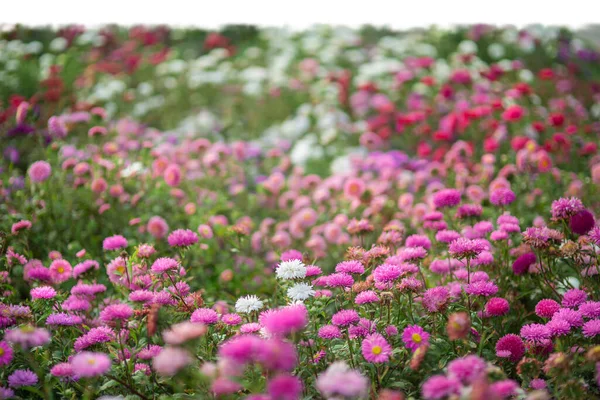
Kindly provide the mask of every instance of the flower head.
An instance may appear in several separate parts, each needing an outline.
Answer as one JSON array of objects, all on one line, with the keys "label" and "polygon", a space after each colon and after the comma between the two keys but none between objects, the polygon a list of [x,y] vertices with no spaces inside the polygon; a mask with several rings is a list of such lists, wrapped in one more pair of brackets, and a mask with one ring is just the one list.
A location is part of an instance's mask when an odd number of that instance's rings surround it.
[{"label": "flower head", "polygon": [[402,334],[402,339],[406,347],[414,352],[421,346],[429,343],[430,334],[417,325],[412,325],[405,328]]},{"label": "flower head", "polygon": [[377,333],[375,333],[366,337],[363,341],[361,347],[363,356],[368,362],[375,363],[384,363],[388,361],[390,356],[391,356],[392,348],[383,336]]}]

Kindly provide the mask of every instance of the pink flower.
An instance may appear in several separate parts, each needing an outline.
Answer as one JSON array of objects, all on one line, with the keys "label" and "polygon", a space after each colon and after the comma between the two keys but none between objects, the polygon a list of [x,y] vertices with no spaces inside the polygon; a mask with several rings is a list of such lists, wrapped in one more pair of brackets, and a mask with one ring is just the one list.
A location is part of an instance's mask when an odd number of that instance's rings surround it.
[{"label": "pink flower", "polygon": [[451,243],[449,246],[449,254],[459,259],[464,258],[472,258],[476,256],[486,249],[480,241],[476,240],[469,239],[463,238],[459,238]]},{"label": "pink flower", "polygon": [[401,268],[394,264],[390,264],[386,263],[379,266],[373,271],[373,275],[375,282],[386,283],[391,282],[395,280],[401,276],[402,272]]},{"label": "pink flower", "polygon": [[424,329],[417,325],[412,325],[405,328],[402,334],[402,339],[406,347],[414,352],[421,346],[429,343],[430,334],[423,330]]},{"label": "pink flower", "polygon": [[347,326],[358,322],[360,318],[358,314],[355,310],[342,310],[333,315],[332,320],[332,324],[339,326]]},{"label": "pink flower", "polygon": [[27,230],[31,228],[32,227],[32,223],[30,221],[26,220],[22,220],[13,224],[11,228],[11,232],[13,235],[17,235],[21,230]]},{"label": "pink flower", "polygon": [[188,365],[192,362],[192,358],[187,350],[177,347],[167,346],[157,355],[153,358],[152,363],[153,368],[160,376],[173,376],[180,370]]},{"label": "pink flower", "polygon": [[375,333],[366,337],[363,341],[361,347],[362,353],[364,357],[368,362],[375,363],[384,363],[388,361],[392,351],[392,347],[391,347],[383,336],[377,333]]},{"label": "pink flower", "polygon": [[508,301],[503,298],[495,297],[489,299],[485,306],[485,314],[492,317],[506,315],[509,311],[510,307]]},{"label": "pink flower", "polygon": [[104,323],[119,321],[125,321],[130,318],[133,314],[133,309],[129,305],[125,304],[114,304],[108,306],[104,308],[100,314],[100,318]]},{"label": "pink flower", "polygon": [[359,198],[364,193],[366,186],[362,179],[358,178],[349,178],[344,185],[344,192],[345,196],[352,198]]},{"label": "pink flower", "polygon": [[481,358],[474,355],[469,355],[464,357],[455,359],[448,364],[448,376],[457,379],[466,385],[471,384],[485,376],[486,370],[486,362]]},{"label": "pink flower", "polygon": [[342,337],[340,329],[337,326],[333,325],[326,325],[319,328],[318,335],[320,338],[327,339],[333,339],[340,338]]},{"label": "pink flower", "polygon": [[297,400],[301,398],[303,389],[303,385],[300,379],[293,376],[282,374],[270,379],[267,383],[267,391],[271,397],[272,400]]},{"label": "pink flower", "polygon": [[51,276],[53,282],[57,283],[61,283],[66,281],[71,278],[72,272],[72,268],[69,262],[63,259],[55,259],[51,264],[49,268]]},{"label": "pink flower", "polygon": [[360,293],[356,296],[355,301],[356,304],[363,304],[374,303],[379,302],[380,299],[374,291],[369,290]]},{"label": "pink flower", "polygon": [[194,232],[188,229],[178,229],[171,233],[168,237],[168,242],[170,246],[175,247],[185,247],[189,246],[198,242],[198,235]]},{"label": "pink flower", "polygon": [[170,164],[165,170],[163,175],[166,183],[171,187],[175,187],[179,185],[181,181],[182,177],[182,173],[179,165],[175,164]]},{"label": "pink flower", "polygon": [[177,270],[179,267],[179,263],[175,259],[164,257],[156,259],[152,265],[151,270],[152,272],[161,274],[168,271]]},{"label": "pink flower", "polygon": [[29,177],[33,183],[39,183],[43,182],[49,178],[52,170],[50,164],[45,161],[36,161],[29,167],[28,172]]},{"label": "pink flower", "polygon": [[9,365],[13,358],[13,351],[10,345],[5,341],[0,341],[0,367],[3,367]]},{"label": "pink flower", "polygon": [[94,377],[102,375],[109,371],[111,367],[111,361],[108,355],[103,353],[87,352],[81,352],[73,357],[71,361],[71,365],[78,376],[85,377]]},{"label": "pink flower", "polygon": [[452,395],[457,395],[460,393],[461,385],[459,381],[454,378],[443,376],[445,375],[434,375],[425,381],[422,387],[422,395],[425,400],[439,400],[444,399]]},{"label": "pink flower", "polygon": [[436,208],[440,208],[451,207],[455,206],[459,204],[461,200],[461,195],[459,191],[455,189],[443,189],[436,192],[433,196],[433,202]]},{"label": "pink flower", "polygon": [[535,308],[535,312],[539,317],[544,318],[550,318],[560,309],[560,305],[555,301],[551,299],[543,299],[538,302]]},{"label": "pink flower", "polygon": [[206,334],[207,330],[206,326],[202,324],[191,322],[183,322],[171,326],[169,330],[163,332],[163,336],[165,343],[172,345],[179,345],[185,342],[202,336]]},{"label": "pink flower", "polygon": [[194,311],[191,316],[190,321],[194,323],[201,323],[209,325],[215,324],[218,322],[219,318],[218,314],[214,310],[207,308],[201,308]]},{"label": "pink flower", "polygon": [[128,243],[127,239],[121,235],[115,235],[105,238],[103,241],[103,249],[106,250],[116,250],[127,247]]},{"label": "pink flower", "polygon": [[362,375],[358,371],[352,370],[343,362],[335,362],[328,367],[327,370],[319,375],[316,382],[316,386],[320,393],[326,398],[361,398],[367,395],[369,386],[368,380]]},{"label": "pink flower", "polygon": [[306,309],[303,305],[293,305],[286,307],[274,311],[266,315],[262,321],[262,323],[269,334],[277,335],[287,335],[304,329],[308,322],[308,313]]},{"label": "pink flower", "polygon": [[448,302],[450,298],[450,293],[447,288],[442,286],[438,286],[427,290],[423,294],[422,303],[425,308],[430,312],[437,312],[441,310],[445,307]]},{"label": "pink flower", "polygon": [[158,216],[154,216],[149,219],[147,226],[147,229],[149,233],[157,239],[163,238],[167,233],[169,229],[168,225],[164,219]]},{"label": "pink flower", "polygon": [[57,293],[55,289],[49,286],[40,286],[42,287],[38,287],[31,289],[30,294],[32,298],[32,299],[36,300],[37,299],[51,299],[55,297]]},{"label": "pink flower", "polygon": [[344,273],[336,273],[326,276],[327,287],[350,287],[354,284],[354,280],[351,275]]}]

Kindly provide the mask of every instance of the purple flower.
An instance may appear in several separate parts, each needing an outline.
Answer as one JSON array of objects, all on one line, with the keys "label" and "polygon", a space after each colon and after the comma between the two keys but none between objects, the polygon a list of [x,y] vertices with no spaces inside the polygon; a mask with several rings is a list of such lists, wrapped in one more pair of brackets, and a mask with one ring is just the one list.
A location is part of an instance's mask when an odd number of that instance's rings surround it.
[{"label": "purple flower", "polygon": [[521,337],[536,342],[540,342],[546,339],[550,338],[550,330],[545,325],[532,323],[534,324],[529,324],[522,327],[520,333]]},{"label": "purple flower", "polygon": [[443,189],[433,194],[433,202],[436,208],[440,208],[451,207],[455,206],[459,204],[461,200],[461,195],[459,191],[455,189]]},{"label": "purple flower", "polygon": [[13,372],[8,378],[8,382],[9,386],[13,388],[17,388],[25,386],[32,386],[38,383],[38,378],[36,374],[32,371],[28,369],[23,370],[21,369]]},{"label": "purple flower", "polygon": [[485,250],[485,248],[481,241],[463,238],[459,238],[452,242],[449,246],[449,254],[459,259],[466,258],[473,258]]},{"label": "purple flower", "polygon": [[592,319],[594,320],[587,321],[583,326],[582,331],[584,336],[589,338],[590,337],[594,337],[600,334],[600,320],[598,319]]},{"label": "purple flower", "polygon": [[569,226],[572,232],[581,235],[585,235],[593,228],[595,224],[595,220],[593,215],[587,210],[581,210],[576,214],[571,217],[569,222]]}]

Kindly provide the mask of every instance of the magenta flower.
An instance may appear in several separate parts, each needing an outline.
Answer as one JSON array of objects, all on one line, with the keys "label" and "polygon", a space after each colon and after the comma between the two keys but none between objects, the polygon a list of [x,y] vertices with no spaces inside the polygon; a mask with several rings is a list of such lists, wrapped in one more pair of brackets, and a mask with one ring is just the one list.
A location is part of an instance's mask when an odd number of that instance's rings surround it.
[{"label": "magenta flower", "polygon": [[354,280],[352,276],[348,274],[344,273],[334,273],[326,276],[327,287],[350,287],[354,284]]},{"label": "magenta flower", "polygon": [[72,268],[69,262],[63,259],[55,259],[51,264],[49,268],[50,274],[53,282],[57,283],[61,283],[66,281],[71,278],[72,274]]},{"label": "magenta flower", "polygon": [[111,361],[108,355],[103,353],[89,352],[81,352],[73,357],[71,360],[71,365],[78,376],[89,378],[102,375],[109,371],[111,367]]},{"label": "magenta flower", "polygon": [[452,360],[448,365],[448,376],[455,378],[462,382],[463,384],[468,385],[473,383],[484,377],[487,368],[485,360],[474,355],[470,355]]},{"label": "magenta flower", "polygon": [[272,399],[283,400],[296,400],[301,397],[303,389],[303,384],[299,378],[285,374],[281,374],[270,379],[267,383],[267,391]]},{"label": "magenta flower", "polygon": [[43,182],[49,178],[51,174],[52,169],[49,163],[45,161],[36,161],[29,167],[28,171],[28,175],[32,182],[39,183]]},{"label": "magenta flower", "polygon": [[103,240],[103,249],[108,251],[121,249],[122,248],[126,248],[128,244],[128,242],[126,238],[121,235],[115,235],[108,237]]},{"label": "magenta flower", "polygon": [[463,238],[460,238],[450,243],[449,248],[449,254],[456,258],[460,259],[465,258],[473,258],[480,254],[485,248],[481,241],[476,240]]},{"label": "magenta flower", "polygon": [[362,352],[363,356],[368,362],[373,363],[384,363],[388,361],[390,356],[391,356],[392,348],[383,336],[377,333],[375,333],[366,337],[363,341],[361,347]]},{"label": "magenta flower", "polygon": [[171,233],[168,237],[168,242],[170,246],[175,247],[185,247],[190,246],[198,242],[198,235],[194,232],[188,229],[178,229]]},{"label": "magenta flower", "polygon": [[402,339],[406,347],[414,352],[421,346],[429,344],[429,340],[430,334],[417,325],[412,325],[405,328],[402,334]]},{"label": "magenta flower", "polygon": [[355,310],[342,310],[332,315],[332,324],[339,326],[346,326],[357,323],[360,318],[358,314]]},{"label": "magenta flower", "polygon": [[496,352],[497,356],[503,358],[507,358],[513,362],[518,362],[522,358],[525,353],[525,346],[522,339],[518,336],[514,334],[507,334],[498,340],[496,344]]},{"label": "magenta flower", "polygon": [[303,305],[293,305],[279,309],[265,315],[262,321],[262,323],[268,333],[275,335],[280,335],[285,336],[300,331],[305,328],[308,323],[308,312]]},{"label": "magenta flower", "polygon": [[320,338],[327,339],[332,339],[341,338],[342,336],[340,329],[337,326],[333,325],[327,325],[320,327],[318,331],[318,335]]},{"label": "magenta flower", "polygon": [[461,200],[461,195],[459,191],[455,189],[443,189],[433,194],[433,202],[436,208],[440,208],[451,207],[455,206],[459,204]]},{"label": "magenta flower", "polygon": [[104,323],[119,321],[123,322],[129,319],[133,314],[133,309],[129,305],[125,304],[114,304],[105,307],[100,314],[100,318]]},{"label": "magenta flower", "polygon": [[550,331],[545,325],[532,323],[534,324],[529,324],[522,327],[520,333],[521,337],[536,342],[540,342],[546,339],[550,338]]},{"label": "magenta flower", "polygon": [[459,381],[454,378],[447,377],[443,375],[434,375],[425,381],[422,387],[422,395],[425,400],[441,400],[453,395],[457,395],[460,393],[461,385]]},{"label": "magenta flower", "polygon": [[28,369],[24,370],[20,369],[13,372],[8,378],[8,382],[9,386],[13,388],[17,388],[25,386],[32,386],[38,383],[38,378],[36,374],[32,371]]},{"label": "magenta flower", "polygon": [[152,265],[151,270],[152,272],[161,274],[168,271],[175,270],[179,268],[179,263],[174,259],[166,257],[163,257],[156,259]]},{"label": "magenta flower", "polygon": [[39,286],[41,287],[37,287],[30,290],[30,294],[33,300],[41,299],[48,300],[46,299],[51,299],[55,297],[57,293],[55,289],[49,286]]},{"label": "magenta flower", "polygon": [[353,260],[349,261],[344,261],[336,265],[335,270],[337,273],[354,274],[363,274],[365,270],[363,264],[358,261]]},{"label": "magenta flower", "polygon": [[202,323],[208,325],[216,324],[219,319],[217,312],[211,309],[207,308],[201,308],[194,311],[191,316],[190,321],[196,323]]},{"label": "magenta flower", "polygon": [[539,317],[544,318],[550,318],[560,309],[560,305],[555,301],[551,299],[543,299],[538,302],[535,308],[535,312]]},{"label": "magenta flower", "polygon": [[374,303],[379,302],[380,299],[374,291],[369,290],[360,293],[356,296],[355,301],[356,304],[363,304]]},{"label": "magenta flower", "polygon": [[0,367],[3,367],[9,365],[13,358],[13,351],[10,345],[5,341],[0,341]]},{"label": "magenta flower", "polygon": [[489,299],[485,305],[485,315],[493,317],[506,315],[509,312],[510,308],[508,301],[506,299],[498,297],[494,297]]},{"label": "magenta flower", "polygon": [[582,331],[584,336],[590,338],[590,337],[594,337],[600,334],[600,320],[598,319],[592,319],[594,320],[587,321],[583,326]]},{"label": "magenta flower", "polygon": [[373,275],[375,282],[384,283],[392,282],[401,276],[402,272],[401,268],[394,264],[390,264],[386,263],[374,268]]}]

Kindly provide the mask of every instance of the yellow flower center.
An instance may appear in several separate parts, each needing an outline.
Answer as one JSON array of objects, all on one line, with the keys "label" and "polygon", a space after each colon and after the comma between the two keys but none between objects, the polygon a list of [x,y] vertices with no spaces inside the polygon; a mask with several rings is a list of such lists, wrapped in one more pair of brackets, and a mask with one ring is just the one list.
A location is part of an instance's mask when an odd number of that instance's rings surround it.
[{"label": "yellow flower center", "polygon": [[372,353],[376,355],[378,355],[382,352],[382,348],[379,346],[374,346],[372,349]]},{"label": "yellow flower center", "polygon": [[4,348],[0,347],[0,356],[4,355],[5,351]]},{"label": "yellow flower center", "polygon": [[88,364],[93,365],[96,363],[95,359],[91,358],[87,360]]},{"label": "yellow flower center", "polygon": [[34,328],[31,326],[27,325],[20,328],[21,332],[26,333],[30,333],[34,331]]},{"label": "yellow flower center", "polygon": [[64,273],[64,268],[62,267],[58,267],[57,271],[60,273]]},{"label": "yellow flower center", "polygon": [[412,337],[412,341],[416,343],[420,343],[422,340],[422,338],[420,334],[416,333],[413,333],[411,339]]},{"label": "yellow flower center", "polygon": [[119,266],[118,268],[117,266],[117,271],[121,274],[123,274],[125,271],[125,267],[121,266]]}]

